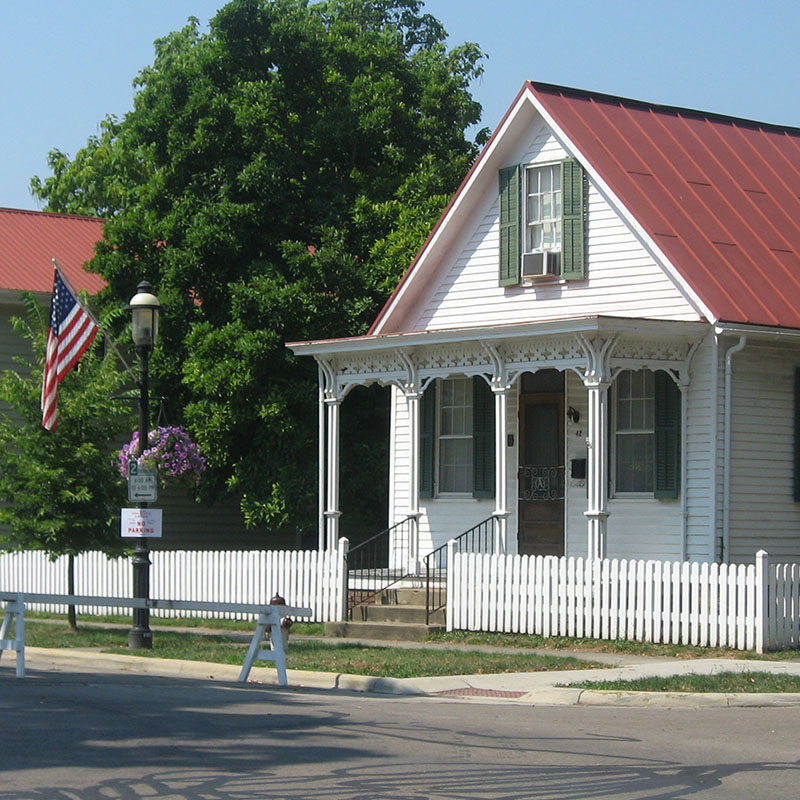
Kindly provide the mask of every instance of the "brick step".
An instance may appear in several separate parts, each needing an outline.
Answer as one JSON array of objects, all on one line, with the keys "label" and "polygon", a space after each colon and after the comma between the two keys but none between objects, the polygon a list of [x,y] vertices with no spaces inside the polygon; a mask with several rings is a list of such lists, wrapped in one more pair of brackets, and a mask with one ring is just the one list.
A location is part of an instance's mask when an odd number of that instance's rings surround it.
[{"label": "brick step", "polygon": [[441,632],[445,630],[445,625],[426,625],[422,623],[353,622],[327,622],[323,628],[326,636],[348,639],[369,639],[385,641],[424,641],[430,632]]}]

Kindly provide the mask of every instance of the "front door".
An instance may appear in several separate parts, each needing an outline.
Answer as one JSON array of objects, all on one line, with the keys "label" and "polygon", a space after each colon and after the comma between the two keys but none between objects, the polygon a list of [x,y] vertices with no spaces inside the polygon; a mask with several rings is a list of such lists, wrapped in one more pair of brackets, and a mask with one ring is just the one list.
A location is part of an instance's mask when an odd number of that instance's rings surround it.
[{"label": "front door", "polygon": [[564,555],[564,394],[540,394],[520,395],[520,416],[519,515],[518,548],[520,555]]}]

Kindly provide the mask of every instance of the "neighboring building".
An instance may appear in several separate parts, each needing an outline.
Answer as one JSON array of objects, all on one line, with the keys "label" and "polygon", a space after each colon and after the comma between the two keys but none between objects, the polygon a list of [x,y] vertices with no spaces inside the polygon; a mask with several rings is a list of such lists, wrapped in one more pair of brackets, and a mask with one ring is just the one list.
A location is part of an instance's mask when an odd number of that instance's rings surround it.
[{"label": "neighboring building", "polygon": [[390,525],[409,519],[411,568],[427,552],[491,516],[499,546],[510,552],[688,560],[749,561],[760,547],[779,560],[800,559],[800,408],[800,130],[537,83],[526,83],[366,337],[289,344],[293,351],[318,360],[321,386],[321,532],[330,544],[339,534],[338,441],[339,408],[351,387],[375,383],[391,385]]},{"label": "neighboring building", "polygon": [[0,208],[0,369],[15,368],[13,357],[28,354],[25,341],[12,332],[9,318],[25,314],[19,292],[26,290],[35,293],[42,304],[49,306],[54,274],[52,259],[57,259],[65,275],[75,288],[94,294],[106,284],[100,276],[85,271],[83,265],[93,257],[95,244],[102,236],[104,220],[88,217]]},{"label": "neighboring building", "polygon": [[[103,236],[103,219],[72,215],[0,208],[0,369],[16,369],[15,356],[31,357],[27,343],[12,330],[10,318],[25,314],[19,292],[27,290],[35,293],[44,306],[49,307],[53,283],[53,257],[57,260],[61,269],[75,289],[94,294],[106,285],[101,277],[84,269],[84,265],[94,256],[95,243]],[[164,539],[151,541],[153,549],[258,549],[285,547],[288,539],[245,530],[241,514],[235,502],[208,507],[195,504],[182,489],[161,490],[157,506],[164,507]],[[135,429],[138,420],[136,409],[131,408],[131,430]],[[120,298],[122,304],[130,298]]]}]

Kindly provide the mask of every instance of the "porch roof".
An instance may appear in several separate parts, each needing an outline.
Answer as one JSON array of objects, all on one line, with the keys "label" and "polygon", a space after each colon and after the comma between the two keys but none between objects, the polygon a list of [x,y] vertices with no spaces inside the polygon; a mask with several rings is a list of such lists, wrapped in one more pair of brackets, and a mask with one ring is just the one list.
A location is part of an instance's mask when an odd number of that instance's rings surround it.
[{"label": "porch roof", "polygon": [[699,341],[710,328],[709,323],[660,320],[592,315],[584,317],[527,323],[429,331],[416,331],[385,334],[369,334],[363,336],[287,343],[287,347],[299,355],[328,357],[340,354],[351,354],[477,341],[494,342],[511,342],[526,339],[569,334],[581,334],[591,336],[610,336],[622,334]]}]

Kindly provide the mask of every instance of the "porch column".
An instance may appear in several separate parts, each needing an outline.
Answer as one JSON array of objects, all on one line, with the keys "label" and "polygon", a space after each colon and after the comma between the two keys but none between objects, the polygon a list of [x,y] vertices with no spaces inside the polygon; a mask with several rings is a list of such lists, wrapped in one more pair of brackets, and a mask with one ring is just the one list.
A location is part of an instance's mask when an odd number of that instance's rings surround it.
[{"label": "porch column", "polygon": [[605,339],[589,339],[583,336],[578,336],[587,358],[587,364],[582,377],[588,393],[587,481],[588,495],[586,516],[588,523],[588,533],[587,554],[589,558],[605,558],[606,552],[608,505],[608,390],[611,384],[610,354],[616,337]]},{"label": "porch column", "polygon": [[338,546],[339,520],[341,513],[339,506],[339,422],[341,398],[328,396],[324,399],[327,410],[327,498],[325,514],[326,522],[326,539],[327,549],[332,550]]},{"label": "porch column", "polygon": [[505,554],[507,550],[507,520],[509,514],[507,492],[507,476],[508,472],[507,455],[507,408],[509,387],[503,383],[503,385],[492,385],[495,402],[495,493],[496,505],[494,513],[496,538],[495,545],[495,552]]},{"label": "porch column", "polygon": [[588,453],[587,473],[588,499],[586,515],[588,522],[588,547],[587,554],[589,558],[604,558],[606,552],[608,490],[608,390],[610,382],[600,379],[584,379],[588,392],[588,422],[589,434],[587,439]]},{"label": "porch column", "polygon": [[408,509],[407,513],[409,530],[409,537],[407,571],[415,576],[419,571],[419,528],[420,506],[420,467],[419,448],[420,426],[420,411],[421,393],[414,391],[406,391],[405,395],[407,406],[409,430],[409,458]]}]

